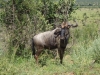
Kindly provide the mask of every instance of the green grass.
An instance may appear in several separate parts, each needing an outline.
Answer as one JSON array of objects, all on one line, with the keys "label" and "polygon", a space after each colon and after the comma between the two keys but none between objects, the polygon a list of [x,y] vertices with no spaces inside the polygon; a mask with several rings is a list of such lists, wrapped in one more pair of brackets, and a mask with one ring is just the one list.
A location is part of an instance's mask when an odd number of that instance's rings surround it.
[{"label": "green grass", "polygon": [[[100,46],[99,48],[100,42],[100,32],[98,31],[100,28],[99,23],[100,25],[100,15],[99,17],[100,9],[87,9],[84,8],[76,10],[76,13],[72,13],[73,17],[76,17],[77,20],[79,25],[77,28],[73,29],[71,29],[71,35],[72,35],[74,40],[74,44],[70,49],[66,49],[66,50],[62,66],[59,62],[59,59],[56,60],[50,56],[45,54],[41,55],[40,60],[40,64],[38,65],[36,65],[34,58],[30,55],[29,54],[28,57],[18,57],[12,58],[14,57],[9,58],[6,54],[0,55],[0,75],[100,75]],[[88,17],[88,19],[86,21],[86,26],[83,26],[82,21],[80,21],[84,19],[83,16],[83,15],[85,12]],[[6,44],[1,40],[0,41],[0,49],[5,49],[2,45]],[[96,12],[98,11],[99,12],[98,15]],[[5,34],[1,32],[0,32],[0,34]],[[70,42],[69,42],[70,45],[72,43]],[[71,39],[69,40],[71,41]]]},{"label": "green grass", "polygon": [[[92,24],[93,25],[97,23],[99,26],[100,21],[99,23],[100,17],[100,9],[98,8],[79,8],[79,9],[74,12],[76,13],[72,13],[72,16],[77,20],[79,25],[84,25],[82,24],[82,20],[85,21],[86,20],[85,24],[88,25],[88,24]],[[87,14],[84,16],[87,18],[82,17],[85,15],[83,14]]]}]

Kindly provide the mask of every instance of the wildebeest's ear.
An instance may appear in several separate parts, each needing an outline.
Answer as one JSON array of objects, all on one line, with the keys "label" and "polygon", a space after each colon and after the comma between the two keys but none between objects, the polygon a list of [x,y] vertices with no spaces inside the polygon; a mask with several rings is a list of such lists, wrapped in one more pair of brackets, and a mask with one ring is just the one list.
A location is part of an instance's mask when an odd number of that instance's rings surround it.
[{"label": "wildebeest's ear", "polygon": [[61,31],[61,28],[59,28],[55,30],[54,33],[55,35],[59,35]]}]

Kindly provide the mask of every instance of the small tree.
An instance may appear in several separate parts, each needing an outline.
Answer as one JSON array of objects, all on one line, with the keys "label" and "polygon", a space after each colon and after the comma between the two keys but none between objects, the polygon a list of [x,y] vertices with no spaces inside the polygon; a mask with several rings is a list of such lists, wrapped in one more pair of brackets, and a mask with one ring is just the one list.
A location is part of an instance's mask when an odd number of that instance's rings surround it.
[{"label": "small tree", "polygon": [[52,23],[59,22],[63,20],[67,20],[69,16],[73,9],[74,0],[58,0],[60,1],[48,0],[49,1],[45,0],[28,0],[30,1],[24,0],[10,0],[6,2],[5,11],[5,16],[3,17],[4,19],[5,26],[7,29],[8,34],[10,35],[9,46],[9,53],[13,54],[22,55],[24,51],[25,53],[26,48],[30,47],[29,46],[29,43],[28,43],[31,38],[32,38],[32,34],[34,35],[39,32],[48,30],[52,28]]}]

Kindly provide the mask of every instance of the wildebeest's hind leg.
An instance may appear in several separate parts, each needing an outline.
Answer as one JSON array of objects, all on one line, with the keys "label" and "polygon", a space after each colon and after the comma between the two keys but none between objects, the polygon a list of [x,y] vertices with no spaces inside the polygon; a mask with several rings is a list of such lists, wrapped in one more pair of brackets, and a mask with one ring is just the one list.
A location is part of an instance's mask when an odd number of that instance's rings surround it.
[{"label": "wildebeest's hind leg", "polygon": [[42,48],[38,48],[34,56],[35,60],[36,58],[36,62],[38,65],[38,58],[41,53],[43,49]]},{"label": "wildebeest's hind leg", "polygon": [[32,37],[32,45],[31,43],[32,51],[32,56],[33,54],[37,64],[38,64],[38,57],[42,51],[42,48],[38,47],[37,45],[36,49],[37,47],[37,51],[36,52],[34,41]]},{"label": "wildebeest's hind leg", "polygon": [[60,63],[62,64],[64,53],[64,49],[62,48],[58,48],[58,51],[60,59]]},{"label": "wildebeest's hind leg", "polygon": [[31,49],[32,47],[32,55],[35,55],[35,52],[34,41],[32,37]]}]

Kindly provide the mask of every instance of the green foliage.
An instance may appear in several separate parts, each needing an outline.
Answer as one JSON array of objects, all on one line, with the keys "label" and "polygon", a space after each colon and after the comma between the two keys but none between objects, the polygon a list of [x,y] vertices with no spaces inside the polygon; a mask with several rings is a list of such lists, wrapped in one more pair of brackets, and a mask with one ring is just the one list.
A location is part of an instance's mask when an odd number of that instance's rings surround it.
[{"label": "green foliage", "polygon": [[[22,52],[25,50],[29,49],[29,46],[27,46],[31,43],[29,42],[32,37],[32,35],[36,35],[34,34],[44,31],[49,30],[53,28],[52,24],[53,24],[58,21],[59,22],[63,20],[67,20],[68,15],[72,12],[73,9],[72,9],[74,1],[75,0],[69,1],[71,0],[65,1],[67,0],[62,0],[56,1],[56,4],[55,1],[47,0],[49,1],[43,0],[29,0],[31,1],[23,0],[8,0],[10,1],[6,1],[5,4],[6,4],[4,10],[5,8],[5,12],[2,13],[4,13],[3,15],[3,19],[2,17],[4,24],[5,22],[5,27],[7,28],[7,32],[10,36],[9,39],[10,37],[9,44],[9,51],[10,49],[9,53],[12,54],[22,55]],[[12,56],[13,58],[13,55]]]},{"label": "green foliage", "polygon": [[95,61],[96,62],[100,63],[100,45],[99,47],[100,43],[100,38],[99,38],[95,40],[92,45],[93,57],[93,58]]},{"label": "green foliage", "polygon": [[77,42],[83,42],[84,44],[84,41],[87,45],[91,39],[92,40],[93,40],[97,38],[98,36],[98,26],[96,25],[86,25],[86,26],[79,29],[76,29],[73,34],[75,38],[73,39],[77,39]]},{"label": "green foliage", "polygon": [[55,0],[47,0],[49,1],[43,0],[42,3],[43,1],[43,5],[42,10],[40,9],[42,13],[48,21],[50,24],[60,21],[67,20],[68,18],[68,17],[74,9],[73,8],[74,0],[57,0],[59,1]]},{"label": "green foliage", "polygon": [[[93,47],[92,42],[94,42],[95,39],[98,38],[98,26],[96,25],[87,25],[85,26],[81,27],[83,28],[78,28],[74,31],[73,36],[74,34],[75,44],[76,42],[75,46],[72,47],[72,49],[71,54],[74,65],[74,67],[78,67],[76,68],[80,67],[83,68],[83,69],[80,69],[80,71],[84,69],[84,66],[85,67],[87,67],[91,65],[93,62],[94,64],[95,59],[93,58],[93,54],[97,54],[93,52],[96,50],[94,50],[95,46],[95,44]],[[96,52],[98,51],[99,52],[97,49]],[[95,56],[96,58],[96,55]]]},{"label": "green foliage", "polygon": [[0,8],[4,8],[5,4],[6,1],[4,0],[0,0]]}]

